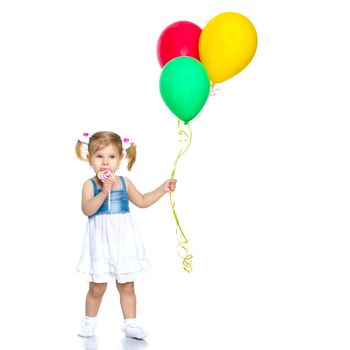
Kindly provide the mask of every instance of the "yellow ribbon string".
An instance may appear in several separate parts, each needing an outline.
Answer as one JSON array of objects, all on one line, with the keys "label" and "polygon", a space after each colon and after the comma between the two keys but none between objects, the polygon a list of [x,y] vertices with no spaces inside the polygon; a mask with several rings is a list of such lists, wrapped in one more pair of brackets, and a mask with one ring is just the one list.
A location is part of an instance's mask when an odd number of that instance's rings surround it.
[{"label": "yellow ribbon string", "polygon": [[216,95],[216,91],[220,90],[218,89],[220,88],[215,86],[217,85],[213,82],[211,82],[210,85],[210,91],[209,96],[214,96]]},{"label": "yellow ribbon string", "polygon": [[[189,253],[187,246],[188,242],[189,242],[183,231],[182,227],[181,227],[177,213],[175,209],[174,193],[170,192],[169,194],[172,211],[174,216],[177,227],[176,228],[176,233],[178,242],[177,249],[177,253],[182,259],[183,268],[188,272],[192,272],[192,254]],[[181,126],[180,118],[178,121],[178,132],[179,136],[178,147],[178,153],[174,162],[171,174],[171,179],[174,179],[177,163],[179,159],[188,149],[191,143],[192,137],[192,131],[189,123],[183,125],[188,129],[184,130]]]}]

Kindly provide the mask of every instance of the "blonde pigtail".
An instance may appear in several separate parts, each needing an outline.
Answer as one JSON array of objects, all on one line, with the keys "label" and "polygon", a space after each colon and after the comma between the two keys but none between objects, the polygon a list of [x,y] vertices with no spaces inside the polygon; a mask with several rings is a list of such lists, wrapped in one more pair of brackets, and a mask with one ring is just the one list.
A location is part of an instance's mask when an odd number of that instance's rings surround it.
[{"label": "blonde pigtail", "polygon": [[131,142],[130,146],[126,149],[126,157],[128,160],[127,170],[128,169],[130,171],[136,160],[136,144],[132,142]]},{"label": "blonde pigtail", "polygon": [[84,143],[79,140],[78,140],[75,147],[75,152],[78,158],[79,159],[85,162],[89,161],[88,160],[87,155],[86,149],[85,151],[86,145],[86,143]]}]

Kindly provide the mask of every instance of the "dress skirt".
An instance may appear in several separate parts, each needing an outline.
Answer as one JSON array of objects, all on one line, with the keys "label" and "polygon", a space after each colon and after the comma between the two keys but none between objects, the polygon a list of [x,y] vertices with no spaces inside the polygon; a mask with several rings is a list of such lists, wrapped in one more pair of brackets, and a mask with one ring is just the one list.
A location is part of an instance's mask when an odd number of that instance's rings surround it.
[{"label": "dress skirt", "polygon": [[78,272],[84,275],[85,280],[89,282],[104,283],[110,280],[116,280],[120,283],[131,282],[143,277],[149,271],[150,265],[143,242],[130,213],[106,214],[102,214],[93,216],[88,219],[87,226],[80,258],[77,269]]}]

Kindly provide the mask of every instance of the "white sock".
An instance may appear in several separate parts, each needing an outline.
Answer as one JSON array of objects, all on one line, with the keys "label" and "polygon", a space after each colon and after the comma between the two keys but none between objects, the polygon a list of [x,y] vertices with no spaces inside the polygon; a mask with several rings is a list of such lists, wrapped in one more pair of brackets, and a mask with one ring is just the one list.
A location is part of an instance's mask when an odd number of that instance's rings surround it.
[{"label": "white sock", "polygon": [[134,324],[138,321],[137,320],[136,318],[127,318],[129,319],[124,319],[124,325],[127,325]]},{"label": "white sock", "polygon": [[96,322],[97,320],[97,316],[93,317],[87,316],[85,314],[84,318],[86,321],[91,322]]},{"label": "white sock", "polygon": [[148,331],[144,329],[142,325],[139,324],[136,318],[132,318],[128,319],[124,319],[124,322],[123,329],[127,337],[135,338],[139,339],[143,339],[148,336]]},{"label": "white sock", "polygon": [[97,324],[97,317],[95,317],[83,316],[81,322],[80,330],[78,331],[78,335],[82,336],[83,337],[90,337],[94,335],[96,326]]}]

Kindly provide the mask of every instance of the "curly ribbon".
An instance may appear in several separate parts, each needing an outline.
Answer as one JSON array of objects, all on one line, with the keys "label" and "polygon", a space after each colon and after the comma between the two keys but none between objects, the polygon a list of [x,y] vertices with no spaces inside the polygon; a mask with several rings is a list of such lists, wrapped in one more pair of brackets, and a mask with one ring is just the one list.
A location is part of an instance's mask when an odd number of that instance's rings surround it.
[{"label": "curly ribbon", "polygon": [[[178,242],[177,249],[177,254],[182,258],[182,262],[184,270],[188,272],[192,272],[192,254],[189,253],[187,246],[188,242],[189,242],[183,231],[182,227],[181,227],[177,213],[175,209],[174,193],[170,192],[169,194],[172,210],[175,220],[177,226],[176,229],[176,233]],[[174,179],[177,163],[179,159],[188,149],[191,143],[192,137],[192,131],[189,123],[183,125],[187,130],[181,127],[181,123],[179,118],[178,123],[178,132],[179,136],[178,147],[178,153],[174,162],[171,174],[171,179]]]},{"label": "curly ribbon", "polygon": [[216,85],[214,82],[211,82],[210,85],[210,91],[209,96],[214,96],[216,95],[216,91],[218,91],[220,89],[219,86],[217,88]]}]

